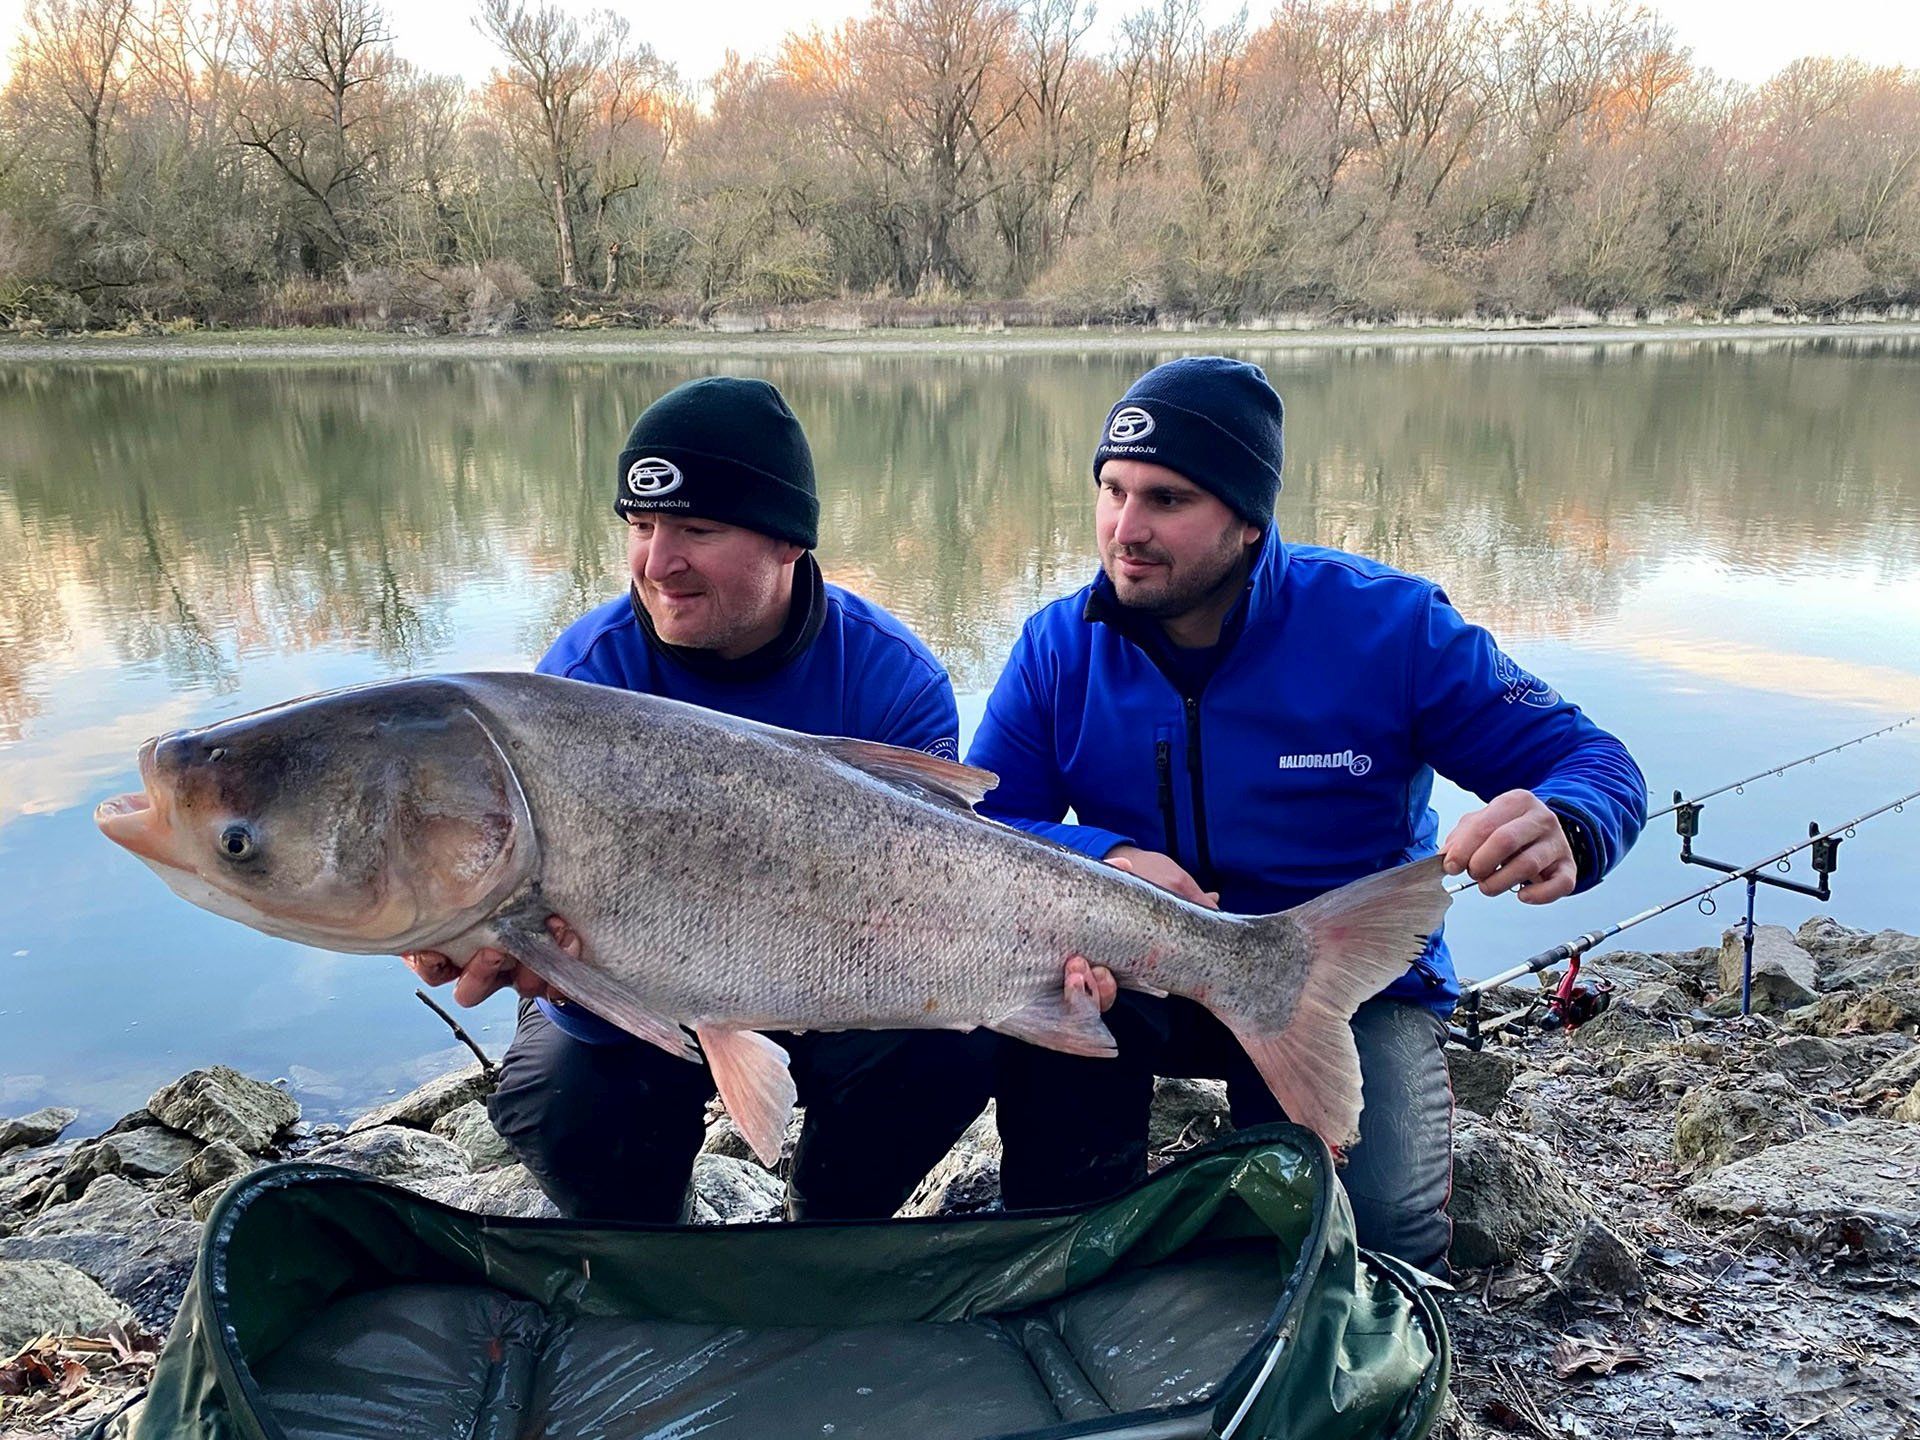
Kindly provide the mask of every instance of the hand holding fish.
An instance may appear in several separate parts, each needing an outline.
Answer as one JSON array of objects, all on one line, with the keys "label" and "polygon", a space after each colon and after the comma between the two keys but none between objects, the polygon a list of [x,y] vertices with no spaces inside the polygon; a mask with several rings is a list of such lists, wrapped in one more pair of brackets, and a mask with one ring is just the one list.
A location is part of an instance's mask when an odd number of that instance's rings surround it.
[{"label": "hand holding fish", "polygon": [[[566,1002],[566,995],[503,951],[482,946],[462,966],[438,951],[413,951],[401,957],[422,981],[431,987],[454,983],[453,998],[463,1008],[474,1008],[502,988],[510,987],[524,998]],[[549,916],[545,924],[556,945],[576,960],[582,958],[583,941],[561,916]]]},{"label": "hand holding fish", "polygon": [[1470,874],[1483,893],[1494,896],[1516,890],[1522,903],[1544,904],[1571,894],[1579,877],[1575,857],[1559,817],[1531,791],[1516,789],[1499,795],[1485,807],[1463,817],[1450,832],[1443,848],[1447,875]]},{"label": "hand holding fish", "polygon": [[[1105,856],[1105,863],[1146,880],[1205,908],[1218,910],[1219,892],[1205,892],[1187,871],[1169,856],[1130,845],[1120,845]],[[1110,969],[1104,966],[1091,966],[1084,957],[1076,954],[1068,958],[1065,973],[1065,991],[1070,1004],[1076,992],[1091,995],[1102,1013],[1110,1010],[1117,997],[1118,985]]]},{"label": "hand holding fish", "polygon": [[1191,874],[1169,855],[1122,843],[1103,856],[1106,863],[1134,875],[1197,905],[1211,909],[1219,909],[1219,892],[1204,892]]}]

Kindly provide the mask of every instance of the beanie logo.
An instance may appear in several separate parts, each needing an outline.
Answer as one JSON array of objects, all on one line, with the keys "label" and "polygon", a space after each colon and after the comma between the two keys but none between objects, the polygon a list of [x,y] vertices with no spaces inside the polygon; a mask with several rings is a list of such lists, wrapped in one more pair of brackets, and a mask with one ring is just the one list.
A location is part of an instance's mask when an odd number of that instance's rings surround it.
[{"label": "beanie logo", "polygon": [[1153,417],[1140,406],[1126,406],[1115,412],[1110,421],[1106,438],[1113,443],[1126,444],[1142,440],[1153,432],[1155,425]]},{"label": "beanie logo", "polygon": [[644,457],[635,461],[628,469],[625,479],[626,488],[635,498],[650,499],[676,491],[683,483],[684,477],[679,468],[669,461],[656,457]]}]

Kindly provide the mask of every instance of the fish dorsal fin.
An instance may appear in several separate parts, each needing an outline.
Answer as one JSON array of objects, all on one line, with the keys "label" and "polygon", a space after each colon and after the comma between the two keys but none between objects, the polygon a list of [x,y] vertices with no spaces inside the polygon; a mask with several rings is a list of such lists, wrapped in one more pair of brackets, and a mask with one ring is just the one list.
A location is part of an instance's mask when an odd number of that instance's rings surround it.
[{"label": "fish dorsal fin", "polygon": [[819,743],[834,758],[888,784],[920,796],[955,804],[969,810],[999,783],[997,774],[907,748],[851,738],[828,738]]}]

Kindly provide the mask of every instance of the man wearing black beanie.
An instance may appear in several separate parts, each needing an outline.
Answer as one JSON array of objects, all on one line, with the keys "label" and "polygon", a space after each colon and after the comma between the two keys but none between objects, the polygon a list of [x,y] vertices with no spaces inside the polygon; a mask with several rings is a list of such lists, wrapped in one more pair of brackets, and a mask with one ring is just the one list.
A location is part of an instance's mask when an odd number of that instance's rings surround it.
[{"label": "man wearing black beanie", "polygon": [[[1465,621],[1434,583],[1343,552],[1284,543],[1272,522],[1283,464],[1282,402],[1257,366],[1221,357],[1188,357],[1147,371],[1109,411],[1093,456],[1100,573],[1090,585],[1030,618],[991,696],[968,761],[1000,776],[980,810],[1208,905],[1251,915],[1284,910],[1370,873],[1441,851],[1487,890],[1540,904],[1597,883],[1635,840],[1645,812],[1645,781],[1623,746]],[[1225,1078],[1236,1126],[1282,1118],[1265,1080],[1229,1030],[1194,1001],[1125,992],[1075,956],[1067,980],[1095,994],[1118,1045],[1118,1058],[1090,1060],[1005,1040],[997,1090],[1007,1208],[1071,1206],[1121,1189],[1144,1175],[1148,1108],[1156,1073]],[[1365,1107],[1342,1173],[1362,1245],[1444,1273],[1450,1239],[1451,1107],[1442,1023],[1460,992],[1443,938],[1435,934],[1412,970],[1353,1016]],[[1488,801],[1441,841],[1429,797],[1438,771]]]},{"label": "man wearing black beanie", "polygon": [[[537,668],[547,673],[664,696],[799,731],[872,740],[955,759],[958,712],[947,673],[917,637],[879,606],[824,580],[814,558],[819,512],[811,452],[797,419],[775,387],[758,379],[715,377],[689,382],[657,399],[636,420],[613,468],[613,511],[627,526],[630,591],[580,619],[558,639]],[[488,1109],[494,1125],[565,1215],[586,1219],[667,1222],[683,1217],[714,1083],[710,1072],[639,1040],[556,994],[505,955],[484,951],[458,973],[443,955],[408,957],[424,979],[455,983],[455,1000],[471,1006],[508,983],[523,994],[518,1026]],[[789,1055],[805,1118],[789,1181],[788,1209],[798,1219],[880,1218],[891,1214],[987,1103],[989,1034],[853,1031],[778,1037]],[[580,943],[560,916],[549,927],[563,946]]]}]

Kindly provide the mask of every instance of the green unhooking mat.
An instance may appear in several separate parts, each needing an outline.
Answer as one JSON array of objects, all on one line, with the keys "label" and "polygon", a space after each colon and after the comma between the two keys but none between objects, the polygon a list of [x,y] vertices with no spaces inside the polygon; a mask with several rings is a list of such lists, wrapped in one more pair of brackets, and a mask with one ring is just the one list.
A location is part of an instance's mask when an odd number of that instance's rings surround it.
[{"label": "green unhooking mat", "polygon": [[470,1215],[336,1168],[287,1163],[236,1182],[210,1217],[191,1289],[130,1432],[135,1440],[630,1440],[959,1440],[1096,1435],[1138,1440],[1424,1438],[1436,1427],[1450,1368],[1444,1326],[1430,1297],[1404,1267],[1356,1248],[1349,1209],[1320,1141],[1284,1124],[1246,1132],[1184,1158],[1126,1195],[1081,1211],[961,1219],[704,1227],[625,1226]]}]

